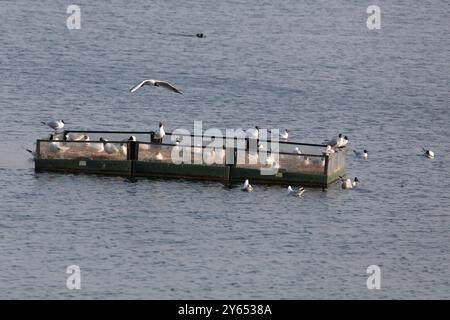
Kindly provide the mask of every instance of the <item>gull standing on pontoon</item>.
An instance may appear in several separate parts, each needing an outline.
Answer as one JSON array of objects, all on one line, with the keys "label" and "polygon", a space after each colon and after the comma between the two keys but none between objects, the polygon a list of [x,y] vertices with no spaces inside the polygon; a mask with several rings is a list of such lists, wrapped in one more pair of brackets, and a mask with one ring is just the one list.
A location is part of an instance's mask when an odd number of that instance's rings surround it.
[{"label": "gull standing on pontoon", "polygon": [[65,124],[64,120],[52,120],[54,121],[46,122],[40,122],[43,124],[48,126],[54,130],[55,132],[63,128]]}]

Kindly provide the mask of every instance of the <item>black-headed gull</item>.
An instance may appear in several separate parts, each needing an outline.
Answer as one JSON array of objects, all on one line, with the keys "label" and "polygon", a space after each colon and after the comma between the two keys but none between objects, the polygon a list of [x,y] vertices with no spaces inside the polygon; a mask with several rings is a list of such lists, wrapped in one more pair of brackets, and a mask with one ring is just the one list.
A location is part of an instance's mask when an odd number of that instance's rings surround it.
[{"label": "black-headed gull", "polygon": [[340,177],[342,182],[342,186],[341,184],[342,189],[351,189],[353,188],[353,184],[351,180],[352,179],[346,178],[348,179],[345,179],[341,177]]},{"label": "black-headed gull", "polygon": [[340,133],[337,138],[327,141],[325,141],[326,144],[331,146],[333,148],[337,148],[341,146],[344,142],[344,138],[343,138],[341,133]]},{"label": "black-headed gull", "polygon": [[51,141],[48,146],[50,152],[55,153],[60,152],[64,152],[68,150],[69,148],[60,144],[59,140],[55,139],[55,137],[54,135],[50,135],[50,141]]},{"label": "black-headed gull", "polygon": [[166,135],[166,131],[164,131],[164,122],[163,124],[161,120],[159,123],[159,127],[158,132],[155,133],[155,139],[160,141],[161,143],[162,141],[162,140]]},{"label": "black-headed gull", "polygon": [[431,159],[434,159],[435,155],[433,151],[427,149],[423,149],[424,153],[425,156]]},{"label": "black-headed gull", "polygon": [[46,122],[40,122],[43,124],[48,126],[54,130],[56,131],[61,129],[63,128],[65,124],[64,120],[52,120],[54,121]]},{"label": "black-headed gull", "polygon": [[250,184],[248,179],[247,178],[244,182],[243,186],[241,188],[242,191],[251,192],[253,191],[253,187]]},{"label": "black-headed gull", "polygon": [[364,152],[359,152],[355,150],[353,150],[354,153],[356,157],[358,157],[366,159],[368,158],[368,152],[365,148],[363,151]]},{"label": "black-headed gull", "polygon": [[136,91],[143,86],[146,85],[161,87],[179,94],[182,94],[182,92],[180,91],[175,87],[169,83],[164,81],[158,80],[149,79],[141,81],[139,84],[130,89],[131,94],[132,93]]},{"label": "black-headed gull", "polygon": [[85,134],[75,133],[68,133],[64,136],[64,140],[69,141],[89,141],[89,136]]},{"label": "black-headed gull", "polygon": [[280,138],[284,140],[288,140],[289,135],[289,131],[286,129],[284,129],[284,131],[280,133]]},{"label": "black-headed gull", "polygon": [[347,146],[347,145],[349,141],[347,135],[346,137],[345,135],[342,141],[342,142],[339,147],[342,147],[340,148]]},{"label": "black-headed gull", "polygon": [[108,140],[101,138],[100,137],[100,141],[103,142],[104,146],[104,151],[109,154],[113,154],[121,152],[120,151],[119,149],[115,144],[107,142]]},{"label": "black-headed gull", "polygon": [[302,187],[301,187],[297,190],[294,189],[290,186],[288,186],[288,195],[291,196],[302,197],[305,191],[306,190]]},{"label": "black-headed gull", "polygon": [[259,129],[261,129],[257,126],[256,125],[254,129],[252,129],[246,130],[246,134],[248,138],[255,139],[259,139]]}]

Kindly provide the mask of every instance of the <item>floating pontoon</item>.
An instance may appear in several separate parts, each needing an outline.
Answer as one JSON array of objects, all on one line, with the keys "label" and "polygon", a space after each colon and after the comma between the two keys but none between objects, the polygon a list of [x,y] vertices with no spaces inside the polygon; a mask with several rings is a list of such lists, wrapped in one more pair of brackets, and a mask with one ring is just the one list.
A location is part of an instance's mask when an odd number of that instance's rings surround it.
[{"label": "floating pontoon", "polygon": [[[110,131],[65,131],[54,136],[58,141],[42,139],[37,140],[35,158],[35,170],[74,173],[85,173],[134,177],[149,177],[176,178],[200,180],[212,180],[226,182],[241,182],[248,179],[253,183],[296,185],[325,187],[345,174],[345,166],[346,148],[338,149],[334,153],[327,152],[327,145],[278,141],[277,153],[272,149],[273,141],[262,141],[245,138],[221,138],[220,147],[211,147],[211,142],[217,137],[176,134],[178,138],[182,137],[182,143],[173,142],[172,133],[167,133],[162,141],[154,140],[155,132]],[[89,135],[90,141],[65,141],[66,134],[84,134]],[[100,141],[101,137],[107,140],[120,150],[110,154],[105,151],[105,142]],[[173,157],[174,153],[185,156],[181,162]],[[51,144],[56,142],[61,150],[54,150]],[[136,141],[128,140],[130,136],[136,137]],[[214,157],[214,161],[207,159],[208,155]]]}]

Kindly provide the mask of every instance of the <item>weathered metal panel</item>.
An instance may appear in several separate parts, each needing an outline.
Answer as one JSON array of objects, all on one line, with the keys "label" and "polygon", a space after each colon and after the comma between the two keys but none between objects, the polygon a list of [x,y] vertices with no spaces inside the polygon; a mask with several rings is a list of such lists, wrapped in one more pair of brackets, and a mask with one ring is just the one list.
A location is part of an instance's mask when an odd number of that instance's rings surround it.
[{"label": "weathered metal panel", "polygon": [[230,174],[232,181],[243,181],[247,179],[256,183],[281,184],[295,184],[305,186],[310,186],[327,187],[327,176],[323,175],[317,175],[300,173],[284,172],[279,172],[275,175],[262,175],[259,169],[242,168],[236,167],[231,167]]},{"label": "weathered metal panel", "polygon": [[147,176],[170,177],[207,180],[213,180],[228,181],[229,173],[229,166],[223,166],[198,165],[192,164],[176,164],[164,162],[136,161],[134,164],[134,176]]},{"label": "weathered metal panel", "polygon": [[114,175],[131,176],[131,161],[100,160],[66,159],[35,159],[35,171],[54,171],[61,172],[84,173],[90,173]]}]

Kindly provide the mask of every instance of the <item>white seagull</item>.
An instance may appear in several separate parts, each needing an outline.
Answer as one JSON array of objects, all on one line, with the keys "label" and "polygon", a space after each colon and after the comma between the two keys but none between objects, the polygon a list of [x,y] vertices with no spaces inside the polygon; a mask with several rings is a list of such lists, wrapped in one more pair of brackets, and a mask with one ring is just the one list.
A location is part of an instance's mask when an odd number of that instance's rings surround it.
[{"label": "white seagull", "polygon": [[52,120],[54,121],[46,122],[40,122],[43,124],[48,126],[54,130],[56,131],[61,129],[63,128],[65,124],[64,120]]},{"label": "white seagull", "polygon": [[342,179],[342,186],[341,184],[342,189],[351,189],[353,188],[353,184],[351,180],[352,179]]},{"label": "white seagull", "polygon": [[161,144],[163,137],[164,139],[165,135],[164,125],[162,121],[159,122],[159,127],[158,132],[155,133],[154,139],[159,141]]},{"label": "white seagull", "polygon": [[423,149],[424,153],[424,155],[430,159],[434,159],[435,155],[433,151],[425,149]]},{"label": "white seagull", "polygon": [[330,154],[331,153],[335,153],[335,149],[334,151],[330,145],[327,145],[327,147],[325,153]]},{"label": "white seagull", "polygon": [[280,133],[280,135],[281,139],[288,140],[289,132],[287,129],[284,129],[284,131]]},{"label": "white seagull", "polygon": [[149,79],[148,80],[144,80],[129,90],[132,93],[136,91],[140,88],[145,85],[148,85],[160,87],[167,89],[179,94],[182,94],[182,92],[180,91],[175,87],[169,83],[164,81]]},{"label": "white seagull", "polygon": [[67,133],[64,137],[65,140],[68,141],[89,141],[89,137],[85,134],[75,133]]},{"label": "white seagull", "polygon": [[216,163],[219,164],[224,164],[226,155],[226,152],[224,148],[223,147],[219,147],[221,148],[216,152]]},{"label": "white seagull", "polygon": [[101,136],[100,139],[101,142],[87,143],[87,146],[94,151],[100,153],[100,152],[104,152],[104,146],[103,139]]},{"label": "white seagull", "polygon": [[305,191],[306,190],[302,187],[301,186],[298,190],[294,190],[291,186],[288,186],[288,195],[291,196],[302,197]]},{"label": "white seagull", "polygon": [[62,146],[59,142],[55,142],[59,140],[53,139],[55,138],[54,135],[50,135],[50,140],[53,142],[50,142],[48,147],[49,147],[50,152],[55,153],[60,152],[64,152],[68,150],[70,148]]},{"label": "white seagull", "polygon": [[119,148],[114,144],[106,142],[109,141],[100,137],[100,141],[103,142],[104,146],[104,151],[109,154],[112,154],[119,153]]},{"label": "white seagull", "polygon": [[259,129],[261,129],[257,126],[256,125],[254,129],[250,129],[246,131],[246,134],[249,138],[254,139],[259,139]]},{"label": "white seagull", "polygon": [[253,191],[253,187],[250,184],[248,179],[246,179],[241,189],[242,191],[251,192]]},{"label": "white seagull", "polygon": [[340,133],[337,138],[333,139],[329,141],[325,141],[326,144],[331,146],[333,148],[337,148],[341,146],[344,142],[344,138],[343,138],[341,133]]},{"label": "white seagull", "polygon": [[344,136],[344,137],[340,146],[338,147],[345,147],[348,143],[349,141],[347,136]]}]

